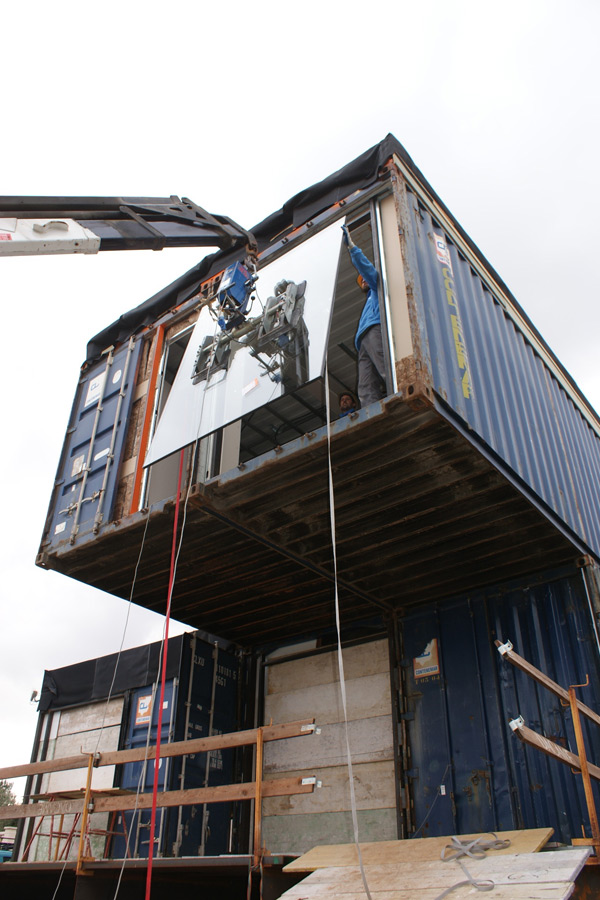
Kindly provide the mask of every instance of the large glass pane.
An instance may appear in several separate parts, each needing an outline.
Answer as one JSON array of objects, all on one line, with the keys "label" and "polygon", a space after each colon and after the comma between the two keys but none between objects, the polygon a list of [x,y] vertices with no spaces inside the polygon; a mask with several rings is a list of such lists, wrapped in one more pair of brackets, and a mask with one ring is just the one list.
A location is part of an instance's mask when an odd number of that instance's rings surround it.
[{"label": "large glass pane", "polygon": [[[203,308],[196,324],[160,419],[144,464],[148,466],[220,428],[322,376],[329,323],[334,294],[341,239],[340,226],[337,222],[260,270],[256,290],[264,311],[261,328],[251,326],[254,316],[248,315],[244,324],[224,333],[207,307]],[[280,325],[282,310],[288,317],[288,326]]]}]

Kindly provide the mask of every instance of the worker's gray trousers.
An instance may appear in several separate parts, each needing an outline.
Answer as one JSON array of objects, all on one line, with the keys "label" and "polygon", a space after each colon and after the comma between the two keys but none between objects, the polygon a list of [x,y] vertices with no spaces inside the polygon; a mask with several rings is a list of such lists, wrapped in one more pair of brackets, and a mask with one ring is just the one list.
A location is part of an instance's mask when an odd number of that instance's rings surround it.
[{"label": "worker's gray trousers", "polygon": [[358,358],[358,393],[360,404],[363,408],[373,402],[386,396],[386,370],[383,349],[381,324],[377,324],[369,328],[361,337]]}]

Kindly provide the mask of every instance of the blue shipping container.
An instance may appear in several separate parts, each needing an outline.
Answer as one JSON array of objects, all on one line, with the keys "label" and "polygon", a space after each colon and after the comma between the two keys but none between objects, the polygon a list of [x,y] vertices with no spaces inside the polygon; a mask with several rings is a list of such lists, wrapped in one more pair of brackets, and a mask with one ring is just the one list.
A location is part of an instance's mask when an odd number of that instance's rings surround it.
[{"label": "blue shipping container", "polygon": [[83,371],[71,413],[67,435],[58,469],[47,525],[48,541],[51,547],[73,540],[77,534],[100,530],[103,523],[109,522],[116,493],[118,472],[134,390],[136,371],[141,342],[132,340]]},{"label": "blue shipping container", "polygon": [[[600,714],[600,662],[586,588],[581,571],[551,573],[512,585],[505,585],[427,606],[407,615],[402,621],[408,708],[408,731],[411,754],[410,780],[417,837],[553,826],[556,840],[567,842],[581,835],[581,824],[588,821],[581,777],[572,773],[569,767],[521,743],[509,729],[509,721],[521,715],[529,727],[577,753],[570,711],[562,706],[556,697],[502,659],[493,642],[510,640],[518,653],[563,687],[584,683],[588,674],[591,684],[577,693],[580,699]],[[600,729],[583,723],[589,761],[600,762]]]},{"label": "blue shipping container", "polygon": [[600,557],[600,423],[565,371],[481,256],[471,248],[452,219],[423,194],[418,196],[409,190],[401,207],[408,210],[403,226],[407,232],[405,274],[415,305],[413,342],[424,374],[434,390],[436,409],[457,427],[570,538],[576,540],[581,550]]}]

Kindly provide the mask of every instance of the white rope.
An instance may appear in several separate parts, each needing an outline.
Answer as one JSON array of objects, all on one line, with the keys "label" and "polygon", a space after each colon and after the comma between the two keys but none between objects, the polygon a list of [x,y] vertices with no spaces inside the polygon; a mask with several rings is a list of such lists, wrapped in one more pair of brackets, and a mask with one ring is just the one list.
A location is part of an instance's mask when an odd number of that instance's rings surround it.
[{"label": "white rope", "polygon": [[121,642],[119,648],[105,707],[102,721],[95,750],[96,755],[98,753],[100,742],[105,725],[107,713],[115,683],[118,667],[122,653],[129,622],[135,586],[145,543],[149,520],[149,510],[148,510],[141,544],[134,572],[128,601],[126,618],[122,634]]},{"label": "white rope", "polygon": [[341,641],[341,629],[338,588],[336,543],[335,506],[331,453],[330,400],[328,366],[328,361],[326,355],[325,374],[326,416],[327,432],[328,470],[330,519],[334,573],[335,618],[336,622],[339,678],[344,717],[346,750],[354,837],[363,884],[368,900],[372,900],[366,877],[359,840],[359,836],[356,801],[349,736],[345,679]]},{"label": "white rope", "polygon": [[505,849],[511,844],[509,839],[498,839],[496,833],[488,832],[493,835],[493,840],[485,840],[481,837],[465,842],[455,836],[451,838],[451,843],[443,848],[441,852],[441,861],[455,861],[466,876],[466,880],[460,881],[446,889],[434,899],[441,900],[458,888],[468,885],[480,892],[487,892],[494,889],[495,884],[492,880],[476,881],[461,861],[462,857],[466,857],[476,860],[486,858],[486,851]]}]

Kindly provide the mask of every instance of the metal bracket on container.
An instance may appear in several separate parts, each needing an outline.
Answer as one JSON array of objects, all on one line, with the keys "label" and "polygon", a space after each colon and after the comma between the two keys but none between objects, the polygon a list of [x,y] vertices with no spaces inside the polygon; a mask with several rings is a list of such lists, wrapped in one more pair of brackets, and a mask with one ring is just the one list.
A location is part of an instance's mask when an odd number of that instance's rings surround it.
[{"label": "metal bracket on container", "polygon": [[522,716],[518,716],[518,717],[510,721],[509,725],[512,731],[518,731],[521,727],[525,725],[524,719]]},{"label": "metal bracket on container", "polygon": [[317,789],[322,787],[322,782],[312,775],[311,777],[302,778],[301,784],[304,786],[307,785],[314,785]]},{"label": "metal bracket on container", "polygon": [[506,655],[509,651],[513,650],[513,646],[509,639],[506,643],[500,644],[497,648],[498,652],[503,656]]},{"label": "metal bracket on container", "polygon": [[309,724],[302,725],[300,729],[302,733],[311,733],[320,734],[322,729],[313,723]]}]

